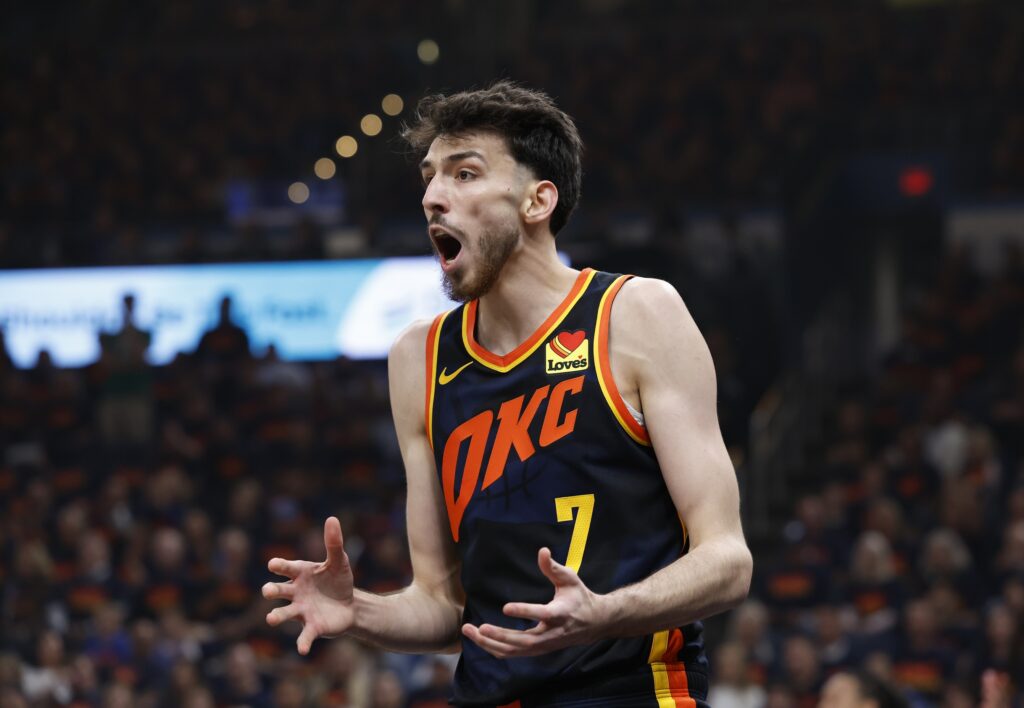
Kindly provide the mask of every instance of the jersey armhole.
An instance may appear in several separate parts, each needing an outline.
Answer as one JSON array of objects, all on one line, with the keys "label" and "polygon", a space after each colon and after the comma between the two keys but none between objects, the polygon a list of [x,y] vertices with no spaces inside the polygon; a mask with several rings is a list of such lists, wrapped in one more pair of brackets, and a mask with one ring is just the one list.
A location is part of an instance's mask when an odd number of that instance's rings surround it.
[{"label": "jersey armhole", "polygon": [[627,434],[637,443],[646,446],[652,445],[647,430],[635,419],[621,395],[614,379],[611,368],[609,342],[610,336],[610,319],[613,302],[623,284],[633,276],[623,275],[617,278],[602,296],[599,304],[595,329],[595,349],[594,356],[596,373],[602,393],[612,413]]},{"label": "jersey armhole", "polygon": [[437,375],[436,368],[441,329],[444,319],[450,313],[446,311],[435,318],[428,331],[426,339],[425,373],[426,377],[425,386],[425,428],[428,441],[432,450],[434,446],[432,426],[432,418],[435,387],[434,383]]}]

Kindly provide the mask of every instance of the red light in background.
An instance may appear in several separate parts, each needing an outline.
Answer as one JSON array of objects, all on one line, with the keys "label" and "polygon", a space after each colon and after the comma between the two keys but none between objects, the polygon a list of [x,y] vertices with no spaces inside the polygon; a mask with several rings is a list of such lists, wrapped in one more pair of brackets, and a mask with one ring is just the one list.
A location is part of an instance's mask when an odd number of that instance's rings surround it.
[{"label": "red light in background", "polygon": [[905,168],[900,174],[899,179],[899,185],[901,193],[905,196],[910,197],[920,197],[928,193],[932,188],[934,184],[934,176],[930,169],[917,166]]}]

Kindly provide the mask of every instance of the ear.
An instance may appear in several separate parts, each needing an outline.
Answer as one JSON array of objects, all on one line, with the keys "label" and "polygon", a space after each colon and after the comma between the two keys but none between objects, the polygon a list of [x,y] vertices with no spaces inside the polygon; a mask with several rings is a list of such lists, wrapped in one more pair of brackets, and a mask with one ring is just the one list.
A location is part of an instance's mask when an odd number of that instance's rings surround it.
[{"label": "ear", "polygon": [[550,219],[558,202],[558,189],[551,181],[541,180],[533,184],[526,196],[523,206],[523,217],[527,224],[538,224]]}]

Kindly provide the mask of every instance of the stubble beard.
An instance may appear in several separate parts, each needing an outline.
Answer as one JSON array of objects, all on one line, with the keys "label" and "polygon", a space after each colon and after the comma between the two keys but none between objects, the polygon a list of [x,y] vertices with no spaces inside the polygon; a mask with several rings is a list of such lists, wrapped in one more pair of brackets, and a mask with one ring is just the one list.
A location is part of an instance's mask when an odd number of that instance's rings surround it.
[{"label": "stubble beard", "polygon": [[459,277],[458,270],[451,274],[442,272],[442,285],[447,296],[454,301],[464,303],[479,298],[491,290],[514,250],[518,239],[518,231],[512,224],[493,228],[482,233],[478,243],[473,270]]}]

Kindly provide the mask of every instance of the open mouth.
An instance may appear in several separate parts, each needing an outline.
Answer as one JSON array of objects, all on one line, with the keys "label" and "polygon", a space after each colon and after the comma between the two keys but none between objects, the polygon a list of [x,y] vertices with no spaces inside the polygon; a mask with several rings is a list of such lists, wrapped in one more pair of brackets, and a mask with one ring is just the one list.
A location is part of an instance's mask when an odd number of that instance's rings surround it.
[{"label": "open mouth", "polygon": [[441,259],[443,265],[450,263],[457,258],[462,249],[462,245],[460,241],[454,237],[440,230],[431,230],[431,235],[435,248]]}]

